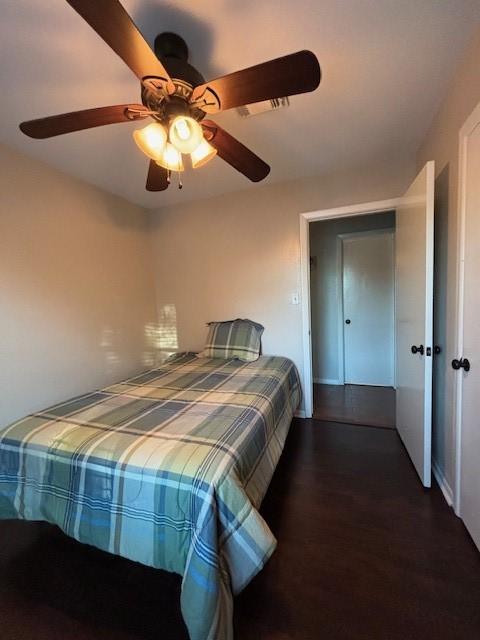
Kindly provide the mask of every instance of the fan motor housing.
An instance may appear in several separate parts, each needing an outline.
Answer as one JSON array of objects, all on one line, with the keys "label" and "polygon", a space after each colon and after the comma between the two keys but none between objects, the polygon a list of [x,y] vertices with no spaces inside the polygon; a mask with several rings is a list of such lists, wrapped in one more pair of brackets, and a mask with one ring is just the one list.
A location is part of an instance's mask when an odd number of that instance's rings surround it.
[{"label": "fan motor housing", "polygon": [[156,36],[154,46],[155,54],[162,63],[170,76],[175,86],[175,92],[166,100],[161,81],[154,77],[143,79],[141,93],[142,103],[149,109],[157,113],[153,117],[163,123],[167,122],[177,115],[188,115],[199,121],[205,117],[204,111],[189,104],[190,97],[194,88],[204,83],[205,79],[193,66],[188,63],[188,57],[189,53],[187,45],[181,37],[174,33],[164,32]]},{"label": "fan motor housing", "polygon": [[172,78],[177,78],[189,84],[193,87],[203,84],[205,81],[204,77],[188,62],[189,52],[187,44],[179,35],[169,32],[160,33],[155,39],[154,46],[155,53],[157,57],[162,63]]}]

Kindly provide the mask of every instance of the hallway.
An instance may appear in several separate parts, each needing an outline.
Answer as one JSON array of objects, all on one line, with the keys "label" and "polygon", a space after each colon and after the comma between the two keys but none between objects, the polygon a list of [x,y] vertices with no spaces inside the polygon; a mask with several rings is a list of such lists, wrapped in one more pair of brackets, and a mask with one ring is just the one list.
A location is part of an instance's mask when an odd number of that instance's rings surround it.
[{"label": "hallway", "polygon": [[393,429],[395,428],[395,390],[390,387],[385,387],[362,385],[336,385],[314,384],[314,418],[320,420]]}]

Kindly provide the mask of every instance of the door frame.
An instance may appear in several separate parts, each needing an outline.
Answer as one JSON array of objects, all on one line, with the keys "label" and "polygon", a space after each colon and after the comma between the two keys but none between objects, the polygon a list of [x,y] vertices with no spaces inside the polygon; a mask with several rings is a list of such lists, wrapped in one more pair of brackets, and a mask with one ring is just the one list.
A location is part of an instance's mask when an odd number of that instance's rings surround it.
[{"label": "door frame", "polygon": [[313,373],[311,331],[310,259],[309,223],[317,221],[350,217],[379,213],[398,208],[404,200],[400,197],[375,201],[301,213],[299,217],[300,231],[300,256],[301,278],[301,301],[303,356],[303,387],[305,411],[305,418],[311,418],[313,414]]},{"label": "door frame", "polygon": [[[459,138],[458,199],[457,242],[456,304],[456,326],[455,357],[462,357],[464,346],[464,308],[465,264],[466,203],[467,155],[467,139],[480,119],[480,102],[474,109],[459,131]],[[455,439],[455,482],[453,507],[457,516],[461,517],[461,477],[462,455],[462,410],[463,388],[463,375],[456,374],[454,386],[454,417]]]},{"label": "door frame", "polygon": [[337,235],[336,249],[337,253],[337,294],[338,306],[337,311],[338,355],[339,370],[338,381],[340,385],[345,384],[345,339],[344,306],[343,271],[344,267],[343,250],[343,240],[358,237],[366,237],[374,235],[388,235],[392,236],[392,267],[393,281],[392,285],[393,301],[392,332],[393,341],[392,344],[392,387],[396,388],[396,360],[395,337],[395,293],[396,289],[395,280],[395,229],[386,227],[388,228],[373,229],[362,231],[343,233]]}]

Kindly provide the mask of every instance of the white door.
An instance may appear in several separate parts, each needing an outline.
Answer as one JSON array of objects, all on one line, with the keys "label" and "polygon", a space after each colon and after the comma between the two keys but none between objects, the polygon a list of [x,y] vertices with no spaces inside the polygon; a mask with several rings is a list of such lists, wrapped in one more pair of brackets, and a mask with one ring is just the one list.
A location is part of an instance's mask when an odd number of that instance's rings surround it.
[{"label": "white door", "polygon": [[460,213],[462,222],[460,258],[460,284],[459,351],[456,356],[455,368],[462,364],[457,370],[457,427],[460,458],[457,462],[459,469],[457,476],[458,494],[457,512],[462,518],[476,544],[480,549],[480,251],[480,104],[460,131],[460,192],[461,196]]},{"label": "white door", "polygon": [[396,267],[396,302],[395,306],[396,326],[396,426],[424,486],[429,487],[431,483],[431,440],[432,406],[433,293],[434,191],[434,162],[428,162],[409,188],[396,212],[396,241],[395,245]]},{"label": "white door", "polygon": [[394,328],[394,268],[393,233],[390,229],[372,232],[342,235],[343,271],[343,320],[345,383],[384,386],[393,386]]}]

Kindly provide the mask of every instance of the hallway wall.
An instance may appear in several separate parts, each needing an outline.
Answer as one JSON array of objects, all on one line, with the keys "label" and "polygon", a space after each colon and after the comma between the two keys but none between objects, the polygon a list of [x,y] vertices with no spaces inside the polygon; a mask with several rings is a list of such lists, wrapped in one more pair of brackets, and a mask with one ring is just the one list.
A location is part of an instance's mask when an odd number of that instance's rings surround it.
[{"label": "hallway wall", "polygon": [[337,238],[339,234],[373,230],[374,229],[390,229],[395,227],[395,211],[385,213],[362,216],[339,220],[318,221],[310,224],[310,254],[314,259],[311,268],[311,296],[313,376],[315,381],[330,384],[339,384],[339,362],[338,349],[339,331],[338,327],[339,287],[337,268]]}]

